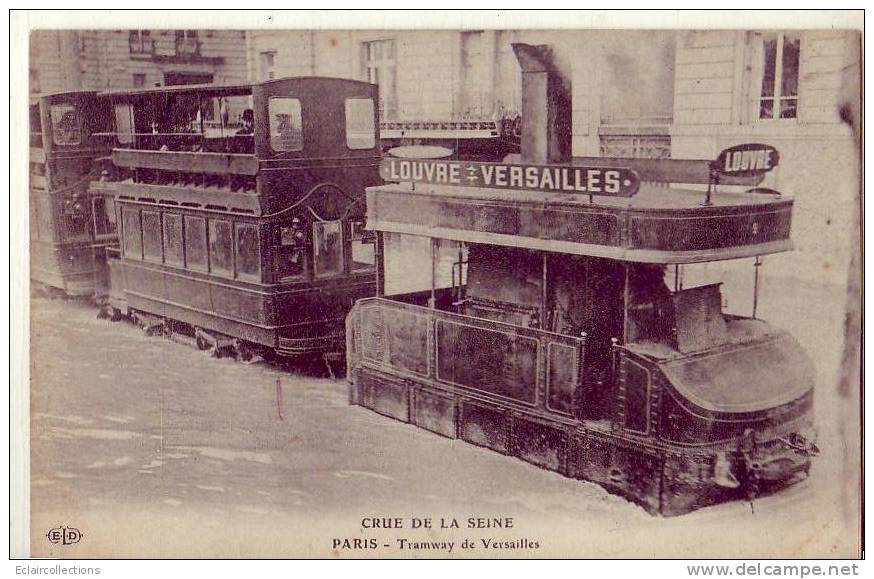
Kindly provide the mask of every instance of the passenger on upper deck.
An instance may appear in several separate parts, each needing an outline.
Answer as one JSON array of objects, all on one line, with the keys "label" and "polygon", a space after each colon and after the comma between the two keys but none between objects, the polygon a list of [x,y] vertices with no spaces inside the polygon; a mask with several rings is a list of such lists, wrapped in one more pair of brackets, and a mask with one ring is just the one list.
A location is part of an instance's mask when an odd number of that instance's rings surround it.
[{"label": "passenger on upper deck", "polygon": [[242,128],[236,131],[235,135],[238,136],[253,135],[254,131],[254,113],[252,109],[245,109],[241,116]]}]

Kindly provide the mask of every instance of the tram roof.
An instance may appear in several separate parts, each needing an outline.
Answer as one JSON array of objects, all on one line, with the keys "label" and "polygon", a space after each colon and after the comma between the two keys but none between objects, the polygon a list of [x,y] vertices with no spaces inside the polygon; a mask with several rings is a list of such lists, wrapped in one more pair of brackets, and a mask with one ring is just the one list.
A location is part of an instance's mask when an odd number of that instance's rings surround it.
[{"label": "tram roof", "polygon": [[215,85],[217,84],[191,84],[189,85],[178,85],[155,87],[147,87],[131,89],[121,89],[104,91],[99,93],[100,96],[106,96],[110,97],[119,96],[141,96],[163,94],[176,94],[190,92],[195,92],[205,95],[247,94],[251,91],[253,84]]},{"label": "tram roof", "polygon": [[174,94],[195,92],[204,96],[215,95],[238,95],[249,94],[254,86],[266,86],[288,82],[323,82],[328,81],[357,84],[371,84],[366,82],[357,80],[318,76],[296,76],[294,77],[284,77],[255,83],[241,84],[195,84],[108,90],[99,92],[99,96],[117,97],[126,96],[134,97],[139,96],[163,94]]},{"label": "tram roof", "polygon": [[775,253],[792,249],[789,238],[792,200],[772,195],[718,191],[711,196],[712,205],[703,207],[704,191],[643,184],[637,194],[630,197],[589,196],[584,194],[446,186],[417,183],[415,187],[405,183],[368,188],[368,228],[379,231],[435,237],[460,241],[517,247],[646,263],[688,263],[723,260]]},{"label": "tram roof", "polygon": [[40,99],[44,98],[61,97],[70,96],[74,97],[96,95],[98,91],[94,90],[77,90],[73,91],[64,91],[44,93],[38,93],[29,95],[29,101],[31,105],[36,104]]}]

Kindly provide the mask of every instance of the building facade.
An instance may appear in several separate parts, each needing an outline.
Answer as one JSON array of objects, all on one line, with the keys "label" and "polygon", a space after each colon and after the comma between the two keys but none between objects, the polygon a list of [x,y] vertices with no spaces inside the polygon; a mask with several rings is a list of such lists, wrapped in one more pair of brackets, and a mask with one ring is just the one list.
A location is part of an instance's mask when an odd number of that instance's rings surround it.
[{"label": "building facade", "polygon": [[88,30],[79,31],[34,31],[31,36],[30,93],[210,82],[225,84],[311,74],[365,80],[380,84],[380,110],[383,121],[409,121],[514,118],[520,111],[521,78],[511,45],[516,42],[552,45],[557,63],[572,86],[573,155],[579,156],[623,156],[661,158],[714,158],[721,149],[744,142],[764,142],[779,148],[780,164],[762,185],[790,194],[796,199],[794,238],[797,250],[786,259],[769,260],[762,272],[836,281],[848,262],[854,243],[858,158],[855,139],[838,112],[848,98],[859,98],[858,91],[847,94],[848,79],[860,76],[859,33],[833,30],[818,31],[438,30],[314,30],[310,31],[158,30]]},{"label": "building facade", "polygon": [[724,148],[744,142],[761,142],[773,145],[780,151],[780,163],[762,185],[794,196],[793,238],[796,249],[787,259],[776,259],[766,265],[770,272],[836,280],[835,272],[845,272],[853,245],[854,209],[858,202],[858,152],[850,126],[842,121],[840,111],[851,99],[860,97],[852,90],[860,76],[859,35],[852,32],[830,30],[824,31],[724,31],[682,32],[677,34],[673,122],[671,126],[671,155],[677,158],[713,158]]},{"label": "building facade", "polygon": [[247,47],[250,79],[254,81],[289,75],[324,75],[348,77],[380,83],[382,120],[437,120],[513,116],[520,110],[520,74],[511,43],[550,44],[573,89],[573,153],[577,156],[625,156],[659,158],[714,158],[721,149],[744,142],[766,142],[780,149],[780,165],[762,185],[793,195],[796,201],[794,237],[797,250],[787,259],[771,260],[761,271],[773,274],[838,279],[832,272],[844,272],[851,250],[856,184],[851,176],[858,173],[856,146],[851,131],[840,119],[847,77],[859,74],[858,33],[841,31],[496,31],[315,31],[249,32]]},{"label": "building facade", "polygon": [[[669,129],[671,122],[675,33],[668,31],[623,32],[607,31],[517,31],[485,30],[460,31],[254,31],[249,33],[248,58],[251,81],[277,77],[315,74],[366,80],[380,84],[382,120],[391,121],[447,120],[513,118],[520,110],[521,83],[518,65],[510,45],[516,42],[552,45],[566,76],[573,84],[573,122],[574,150],[577,155],[601,154],[664,157],[670,156]],[[636,50],[643,44],[647,51]]]},{"label": "building facade", "polygon": [[99,90],[204,83],[229,84],[247,82],[247,67],[245,47],[246,35],[245,31],[225,30],[35,30],[30,35],[30,93],[35,94],[79,90]]}]

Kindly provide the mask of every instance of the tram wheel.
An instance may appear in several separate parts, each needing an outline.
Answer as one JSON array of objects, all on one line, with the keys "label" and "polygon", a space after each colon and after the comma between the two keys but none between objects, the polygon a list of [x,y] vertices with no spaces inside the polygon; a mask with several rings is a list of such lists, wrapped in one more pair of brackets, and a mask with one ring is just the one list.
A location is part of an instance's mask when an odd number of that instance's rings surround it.
[{"label": "tram wheel", "polygon": [[238,341],[235,345],[235,350],[237,359],[243,362],[251,362],[255,355],[254,351],[248,343],[244,341]]}]

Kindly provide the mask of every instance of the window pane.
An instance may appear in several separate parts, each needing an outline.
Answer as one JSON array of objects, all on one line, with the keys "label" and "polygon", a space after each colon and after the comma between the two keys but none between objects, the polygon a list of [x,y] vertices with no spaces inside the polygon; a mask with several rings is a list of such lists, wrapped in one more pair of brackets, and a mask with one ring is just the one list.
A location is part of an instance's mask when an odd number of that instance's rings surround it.
[{"label": "window pane", "polygon": [[551,342],[547,347],[548,365],[548,396],[547,400],[549,408],[556,411],[570,414],[573,410],[574,398],[578,380],[578,366],[577,353],[574,347]]},{"label": "window pane", "polygon": [[374,267],[375,263],[375,240],[370,238],[364,230],[364,222],[350,222],[351,253],[352,261],[351,267],[352,271],[357,271],[370,269]]},{"label": "window pane", "polygon": [[351,149],[372,149],[376,143],[374,116],[374,107],[372,99],[346,99],[345,104],[346,130],[346,138],[347,146]]},{"label": "window pane", "polygon": [[781,96],[786,97],[797,96],[798,92],[798,76],[799,62],[800,42],[799,38],[786,35],[784,39],[782,61]]},{"label": "window pane", "polygon": [[143,242],[143,250],[144,258],[151,261],[162,261],[162,257],[161,220],[159,212],[143,211],[142,216]]},{"label": "window pane", "polygon": [[126,208],[122,210],[124,245],[124,252],[126,257],[142,259],[142,234],[139,210]]},{"label": "window pane", "polygon": [[50,113],[52,122],[53,138],[54,143],[58,145],[75,145],[81,143],[81,136],[79,126],[79,121],[76,108],[70,104],[57,104],[50,107]]},{"label": "window pane", "polygon": [[40,110],[38,104],[30,106],[30,146],[35,147],[42,147],[42,131]]},{"label": "window pane", "polygon": [[114,198],[100,196],[92,198],[92,204],[95,236],[113,235],[117,233],[117,229]]},{"label": "window pane", "polygon": [[233,274],[233,254],[232,243],[231,222],[227,221],[213,220],[209,220],[209,241],[210,263],[210,271],[214,273]]},{"label": "window pane", "polygon": [[760,106],[760,118],[764,119],[768,119],[773,118],[773,99],[762,99]]},{"label": "window pane", "polygon": [[781,109],[780,118],[797,118],[797,98],[792,98],[790,99],[785,99],[781,100]]},{"label": "window pane", "polygon": [[273,151],[300,151],[303,147],[302,128],[301,105],[299,99],[287,98],[269,98],[270,144]]},{"label": "window pane", "polygon": [[117,139],[120,144],[131,144],[134,140],[134,127],[132,106],[121,104],[115,106],[115,127],[117,135]]},{"label": "window pane", "polygon": [[260,277],[260,254],[258,228],[253,224],[236,224],[236,240],[237,272],[239,276],[247,276],[256,278]]},{"label": "window pane", "polygon": [[186,265],[188,269],[199,271],[208,271],[207,258],[206,236],[205,221],[202,217],[186,216],[184,219],[185,251]]},{"label": "window pane", "polygon": [[278,281],[286,281],[302,277],[305,273],[305,263],[306,255],[304,247],[305,239],[299,220],[295,219],[291,224],[278,226],[275,231],[274,246],[274,267]]},{"label": "window pane", "polygon": [[624,366],[625,372],[625,424],[627,429],[644,433],[648,431],[649,374],[644,368],[629,360],[625,360]]},{"label": "window pane", "polygon": [[182,216],[170,213],[164,213],[163,220],[164,255],[165,263],[180,266],[184,265],[183,243],[182,230]]},{"label": "window pane", "polygon": [[763,43],[763,72],[761,92],[761,97],[774,97],[776,64],[776,56],[777,38],[773,35],[764,36]]},{"label": "window pane", "polygon": [[63,241],[80,241],[89,240],[90,236],[88,229],[88,206],[82,201],[72,197],[63,199],[62,203],[61,226],[61,237]]},{"label": "window pane", "polygon": [[384,65],[378,69],[378,78],[380,101],[380,110],[383,117],[388,120],[393,120],[396,112],[396,67]]},{"label": "window pane", "polygon": [[314,246],[315,272],[316,276],[334,274],[343,272],[343,250],[341,222],[336,221],[332,222],[322,222],[314,224]]}]

